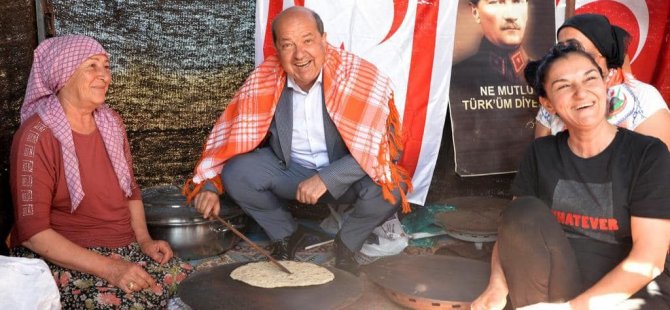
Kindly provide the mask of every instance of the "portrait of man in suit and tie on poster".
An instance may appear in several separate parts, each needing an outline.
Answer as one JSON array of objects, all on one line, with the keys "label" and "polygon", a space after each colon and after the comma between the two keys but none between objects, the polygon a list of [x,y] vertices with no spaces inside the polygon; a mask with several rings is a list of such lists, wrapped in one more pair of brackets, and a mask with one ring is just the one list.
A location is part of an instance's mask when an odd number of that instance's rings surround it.
[{"label": "portrait of man in suit and tie on poster", "polygon": [[525,147],[533,137],[534,116],[539,106],[532,89],[524,82],[523,72],[528,61],[541,54],[553,45],[554,21],[554,5],[549,1],[515,0],[461,0],[458,12],[450,90],[450,113],[454,140],[456,171],[460,176],[473,176],[514,172]]}]

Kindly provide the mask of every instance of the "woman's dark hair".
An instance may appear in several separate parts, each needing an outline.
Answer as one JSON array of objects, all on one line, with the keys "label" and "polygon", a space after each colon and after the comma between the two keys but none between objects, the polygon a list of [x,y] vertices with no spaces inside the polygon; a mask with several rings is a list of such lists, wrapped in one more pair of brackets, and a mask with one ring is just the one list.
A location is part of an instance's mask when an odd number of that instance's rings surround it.
[{"label": "woman's dark hair", "polygon": [[570,54],[574,53],[582,56],[588,59],[598,70],[602,78],[603,72],[592,56],[585,51],[580,43],[574,39],[570,39],[565,42],[560,42],[554,45],[547,54],[538,60],[529,62],[524,70],[524,76],[529,85],[532,86],[536,93],[541,97],[546,97],[547,93],[544,87],[544,83],[547,75],[552,66],[557,60],[566,58]]}]

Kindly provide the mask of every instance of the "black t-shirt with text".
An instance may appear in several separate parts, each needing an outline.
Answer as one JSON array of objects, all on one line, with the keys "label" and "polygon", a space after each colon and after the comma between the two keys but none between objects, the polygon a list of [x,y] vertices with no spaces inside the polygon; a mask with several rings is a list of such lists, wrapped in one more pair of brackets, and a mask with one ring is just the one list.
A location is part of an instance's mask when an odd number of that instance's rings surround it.
[{"label": "black t-shirt with text", "polygon": [[660,140],[633,132],[626,129],[619,128],[614,140],[603,152],[591,158],[579,158],[569,148],[567,142],[569,135],[567,131],[551,136],[536,139],[529,147],[520,165],[518,173],[512,185],[512,193],[516,196],[534,196],[545,202],[561,225],[569,238],[592,242],[593,250],[604,256],[616,256],[616,260],[623,259],[622,254],[627,254],[632,244],[630,221],[631,216],[640,217],[670,219],[670,153]]}]

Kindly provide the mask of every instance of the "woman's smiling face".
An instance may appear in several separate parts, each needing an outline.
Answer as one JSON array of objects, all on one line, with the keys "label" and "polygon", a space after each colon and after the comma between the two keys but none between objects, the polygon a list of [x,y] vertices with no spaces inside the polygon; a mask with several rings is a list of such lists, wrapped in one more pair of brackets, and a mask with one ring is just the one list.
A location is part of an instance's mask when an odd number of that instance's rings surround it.
[{"label": "woman's smiling face", "polygon": [[107,91],[111,82],[111,75],[108,58],[105,54],[98,54],[90,57],[81,63],[73,74],[60,91],[69,93],[69,98],[79,106],[85,108],[94,109],[104,103]]},{"label": "woman's smiling face", "polygon": [[557,113],[568,129],[588,128],[606,120],[607,110],[607,88],[598,68],[587,56],[573,52],[552,63],[543,83],[547,94],[546,97],[540,97],[540,102],[552,113]]}]

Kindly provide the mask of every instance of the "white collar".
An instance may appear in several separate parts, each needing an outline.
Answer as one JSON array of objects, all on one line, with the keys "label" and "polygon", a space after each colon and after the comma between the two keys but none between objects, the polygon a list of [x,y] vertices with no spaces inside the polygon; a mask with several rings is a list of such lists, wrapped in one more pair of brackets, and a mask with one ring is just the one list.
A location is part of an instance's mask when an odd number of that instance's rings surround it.
[{"label": "white collar", "polygon": [[[305,91],[299,86],[297,84],[293,79],[292,77],[287,75],[287,86],[295,91],[306,93],[310,90]],[[323,70],[321,70],[315,82],[312,86],[312,88],[317,85],[320,85],[322,82],[322,74]]]}]

